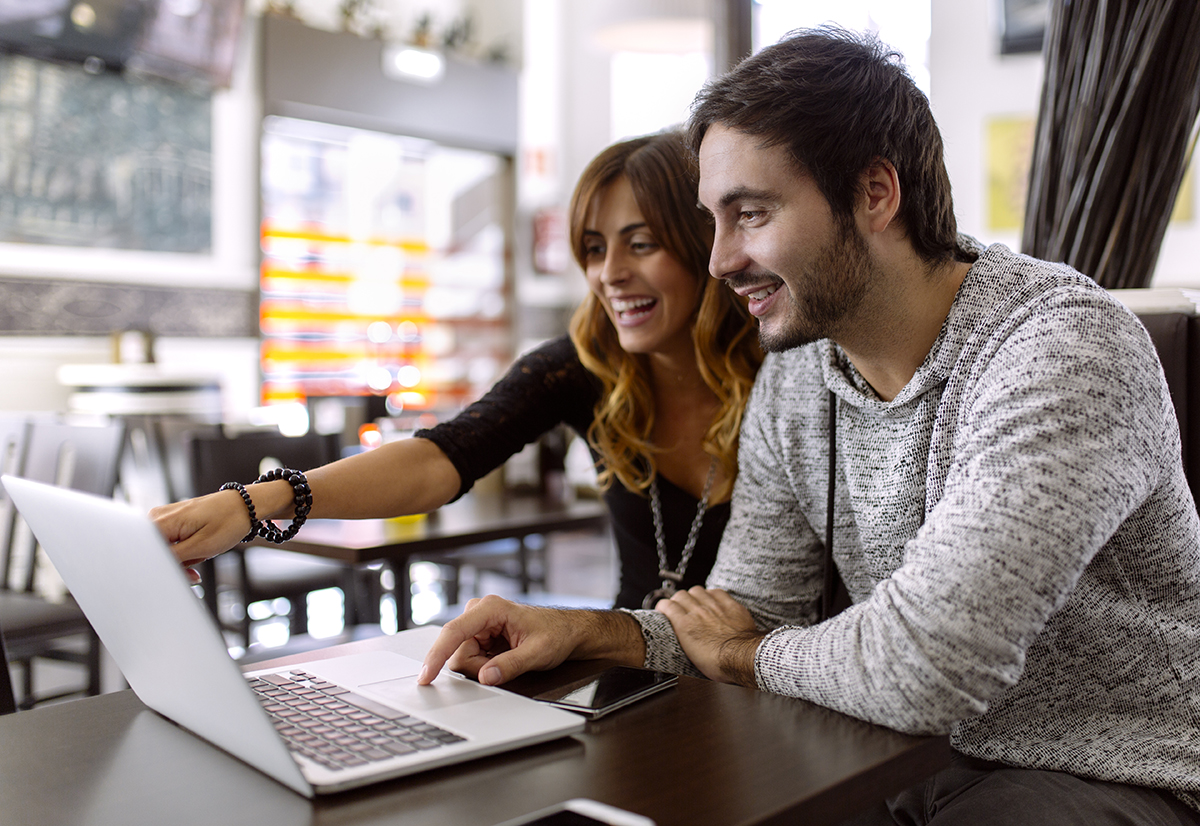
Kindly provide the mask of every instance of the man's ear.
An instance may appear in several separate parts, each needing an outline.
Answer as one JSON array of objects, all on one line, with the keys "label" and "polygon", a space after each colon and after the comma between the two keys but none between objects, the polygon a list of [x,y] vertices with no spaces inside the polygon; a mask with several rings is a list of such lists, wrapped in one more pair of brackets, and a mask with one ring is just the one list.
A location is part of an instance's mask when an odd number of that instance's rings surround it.
[{"label": "man's ear", "polygon": [[860,219],[866,222],[866,229],[872,232],[881,232],[888,228],[899,211],[901,194],[897,171],[890,161],[879,157],[863,172],[862,181],[864,197],[861,202],[861,210]]}]

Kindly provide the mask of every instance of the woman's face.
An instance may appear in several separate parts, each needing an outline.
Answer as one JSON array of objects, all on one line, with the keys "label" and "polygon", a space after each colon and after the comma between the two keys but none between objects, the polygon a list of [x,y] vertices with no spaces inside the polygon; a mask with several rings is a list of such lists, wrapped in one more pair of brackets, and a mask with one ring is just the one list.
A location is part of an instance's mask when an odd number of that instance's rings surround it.
[{"label": "woman's face", "polygon": [[583,237],[585,271],[589,286],[600,301],[616,330],[622,348],[629,353],[653,354],[684,353],[691,357],[691,322],[701,294],[698,279],[660,246],[646,225],[627,178],[622,176],[597,193],[585,218]]}]

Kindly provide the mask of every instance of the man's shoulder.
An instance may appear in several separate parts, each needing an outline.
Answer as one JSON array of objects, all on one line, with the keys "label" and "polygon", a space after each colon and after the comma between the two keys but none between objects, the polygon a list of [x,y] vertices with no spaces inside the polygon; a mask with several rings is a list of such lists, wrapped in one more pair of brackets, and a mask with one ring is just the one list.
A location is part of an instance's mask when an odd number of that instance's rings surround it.
[{"label": "man's shoulder", "polygon": [[1081,310],[1091,319],[1104,318],[1118,326],[1125,326],[1134,319],[1125,306],[1091,278],[1064,263],[1051,262],[1014,252],[1001,244],[993,244],[982,252],[973,267],[969,287],[962,296],[962,309],[973,325],[1006,327],[1017,319],[1038,319],[1053,326],[1055,315],[1067,320]]}]

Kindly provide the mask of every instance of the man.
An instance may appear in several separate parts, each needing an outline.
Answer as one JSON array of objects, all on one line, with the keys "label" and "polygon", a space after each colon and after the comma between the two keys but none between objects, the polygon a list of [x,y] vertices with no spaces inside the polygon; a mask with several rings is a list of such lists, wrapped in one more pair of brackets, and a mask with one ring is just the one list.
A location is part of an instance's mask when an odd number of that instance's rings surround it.
[{"label": "man", "polygon": [[[539,611],[487,598],[447,625],[427,658],[424,683],[446,662],[491,684],[572,658],[598,657],[707,676],[810,700],[909,733],[949,732],[960,759],[950,768],[867,816],[889,823],[1200,823],[1200,523],[1181,465],[1178,426],[1153,346],[1135,317],[1077,272],[957,236],[939,136],[924,96],[879,44],[832,30],[800,33],[752,57],[700,93],[690,127],[701,168],[700,199],[715,219],[711,272],[749,300],[768,356],[745,415],[732,513],[707,589],[693,588],[640,613]],[[825,619],[825,552],[829,547],[854,606]]]}]

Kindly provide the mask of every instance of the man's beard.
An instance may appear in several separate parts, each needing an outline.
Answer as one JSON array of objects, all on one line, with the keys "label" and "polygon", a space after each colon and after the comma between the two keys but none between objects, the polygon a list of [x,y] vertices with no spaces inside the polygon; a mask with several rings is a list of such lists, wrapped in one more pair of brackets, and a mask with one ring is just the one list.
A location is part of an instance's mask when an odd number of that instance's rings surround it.
[{"label": "man's beard", "polygon": [[767,330],[760,321],[759,333],[761,346],[765,352],[781,352],[834,336],[842,322],[862,303],[874,279],[875,267],[868,247],[850,216],[837,219],[835,235],[816,255],[809,265],[802,270],[801,277],[784,286],[805,292],[801,295],[791,292],[792,311],[789,316],[775,325],[775,329]]}]

